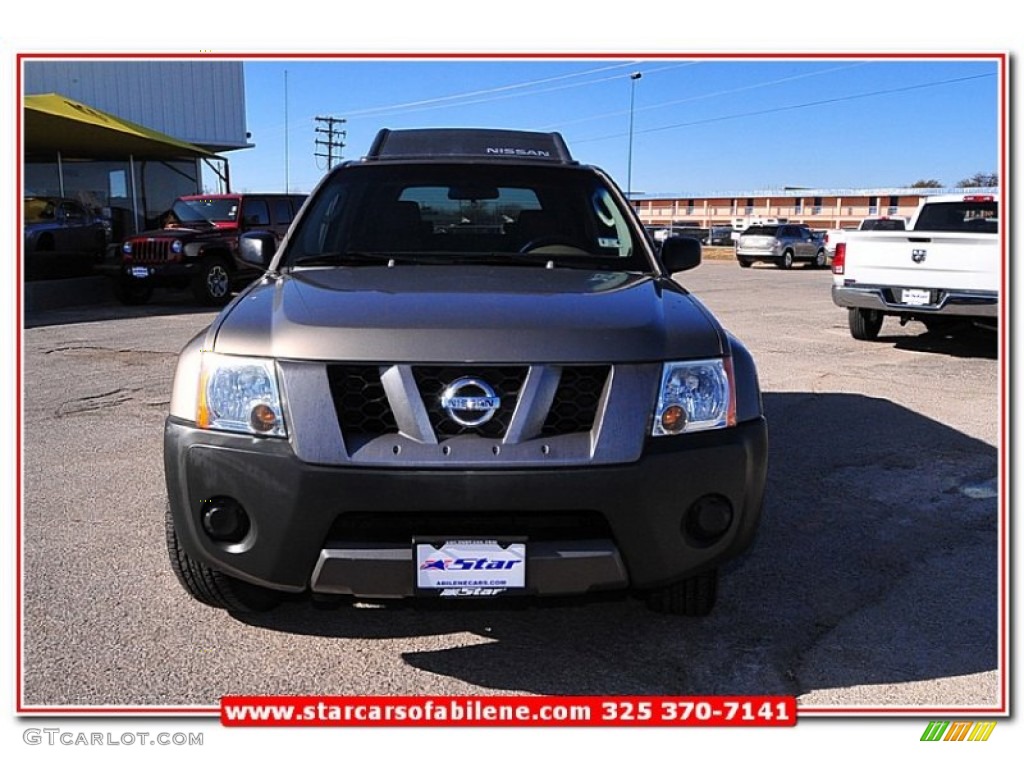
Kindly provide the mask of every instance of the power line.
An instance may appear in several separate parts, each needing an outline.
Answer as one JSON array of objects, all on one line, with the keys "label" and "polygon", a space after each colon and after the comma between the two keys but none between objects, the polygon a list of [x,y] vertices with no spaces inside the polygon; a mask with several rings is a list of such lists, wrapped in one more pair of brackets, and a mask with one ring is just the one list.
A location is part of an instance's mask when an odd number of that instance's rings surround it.
[{"label": "power line", "polygon": [[[690,103],[751,90],[756,90],[797,80],[828,74],[866,65],[862,62],[782,78],[745,85],[734,88],[722,90],[654,104],[639,108],[636,112],[644,112],[685,103]],[[566,126],[594,120],[620,116],[626,114],[626,110],[618,110],[560,122],[537,128],[537,130],[561,130]],[[644,75],[661,70],[645,70]]]},{"label": "power line", "polygon": [[[732,114],[645,129],[636,133],[652,133],[743,118],[783,112],[892,94],[959,83],[983,78],[994,77],[992,73],[983,74],[869,92],[765,109]],[[620,138],[627,134],[617,133],[604,136],[572,140],[574,145],[583,143]]]},{"label": "power line", "polygon": [[[635,66],[637,62],[625,62],[580,72],[554,76],[529,81],[456,94],[385,106],[368,108],[348,111],[349,117],[354,118],[368,116],[377,116],[377,113],[391,113],[403,111],[418,111],[417,108],[465,99],[531,87],[561,80],[569,79],[626,67]],[[580,87],[589,83],[580,83],[562,87]],[[472,101],[468,103],[481,103],[478,101]],[[515,97],[526,94],[514,94]]]},{"label": "power line", "polygon": [[[457,94],[385,106],[347,111],[349,120],[389,117],[394,115],[454,107],[461,107],[496,101],[518,98],[589,86],[620,79],[623,75],[617,74],[589,80],[578,83],[569,83],[547,88],[541,88],[522,93],[508,93],[508,91],[529,88],[560,80],[575,78],[621,68],[636,67],[637,61],[627,62],[585,71]],[[694,66],[702,62],[688,61],[643,71],[647,73],[656,72],[683,67]],[[279,124],[266,127],[267,131],[282,127]],[[476,96],[482,96],[485,98],[472,98]]]},{"label": "power line", "polygon": [[[504,94],[450,104],[412,108],[398,111],[392,114],[397,114],[449,107],[463,107],[503,100],[533,96],[576,88],[589,86],[612,81],[620,80],[626,75],[620,74],[611,75],[586,81],[582,83],[575,83],[537,89],[524,93],[518,93]],[[643,74],[688,66],[695,66],[700,62],[686,62],[659,68],[652,70],[644,70]],[[390,115],[376,115],[373,117],[385,117]]]}]

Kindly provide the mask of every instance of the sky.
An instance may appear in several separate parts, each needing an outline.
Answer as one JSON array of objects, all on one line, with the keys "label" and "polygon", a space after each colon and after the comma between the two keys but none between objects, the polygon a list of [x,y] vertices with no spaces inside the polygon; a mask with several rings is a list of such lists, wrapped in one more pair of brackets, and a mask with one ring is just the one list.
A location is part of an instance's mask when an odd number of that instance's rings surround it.
[{"label": "sky", "polygon": [[310,191],[326,170],[325,148],[315,146],[317,116],[345,119],[343,159],[359,159],[380,128],[453,127],[493,127],[561,132],[577,160],[605,168],[624,189],[629,175],[631,104],[632,100],[632,189],[639,194],[704,195],[776,190],[789,186],[812,188],[875,188],[909,186],[920,179],[934,179],[949,187],[979,172],[997,172],[999,159],[998,64],[993,58],[939,60],[921,57],[908,60],[875,58],[846,59],[788,58],[721,60],[717,58],[581,58],[545,61],[526,58],[418,59],[250,59],[244,63],[247,124],[255,148],[228,153],[235,191]]}]

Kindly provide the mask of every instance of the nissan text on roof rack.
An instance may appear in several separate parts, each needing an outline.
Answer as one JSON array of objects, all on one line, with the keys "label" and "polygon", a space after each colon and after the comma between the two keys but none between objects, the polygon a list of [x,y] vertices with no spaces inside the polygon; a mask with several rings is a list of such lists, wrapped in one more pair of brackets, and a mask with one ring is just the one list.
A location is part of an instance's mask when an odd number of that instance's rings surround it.
[{"label": "nissan text on roof rack", "polygon": [[559,134],[474,129],[381,131],[366,158],[336,167],[322,180],[279,246],[270,233],[249,232],[241,238],[241,258],[264,269],[180,354],[164,436],[168,506],[165,532],[172,566],[185,590],[202,602],[232,611],[268,610],[285,594],[356,599],[476,599],[620,592],[641,596],[654,610],[685,615],[706,615],[715,602],[718,566],[747,548],[758,526],[766,477],[767,431],[754,362],[748,350],[671,276],[700,265],[700,243],[690,238],[668,238],[657,257],[623,194],[602,171],[576,162]]}]

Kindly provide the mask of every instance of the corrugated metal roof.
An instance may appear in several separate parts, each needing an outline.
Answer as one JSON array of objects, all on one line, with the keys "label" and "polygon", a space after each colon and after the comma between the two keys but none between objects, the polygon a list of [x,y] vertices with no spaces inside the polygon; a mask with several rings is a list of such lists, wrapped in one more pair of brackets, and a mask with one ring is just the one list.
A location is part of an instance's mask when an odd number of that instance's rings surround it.
[{"label": "corrugated metal roof", "polygon": [[221,151],[251,146],[247,136],[245,112],[244,74],[242,62],[210,61],[25,61],[24,66],[25,94],[60,93],[127,120],[212,151]]}]

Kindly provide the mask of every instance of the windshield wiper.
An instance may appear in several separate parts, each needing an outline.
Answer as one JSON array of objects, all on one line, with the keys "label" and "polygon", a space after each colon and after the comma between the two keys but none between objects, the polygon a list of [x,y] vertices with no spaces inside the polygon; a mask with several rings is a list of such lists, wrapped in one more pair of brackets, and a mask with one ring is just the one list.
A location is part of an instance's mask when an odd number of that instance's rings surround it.
[{"label": "windshield wiper", "polygon": [[297,258],[289,262],[288,266],[338,266],[352,264],[386,264],[391,262],[396,258],[391,254],[375,252],[351,251],[341,251],[316,254]]}]

